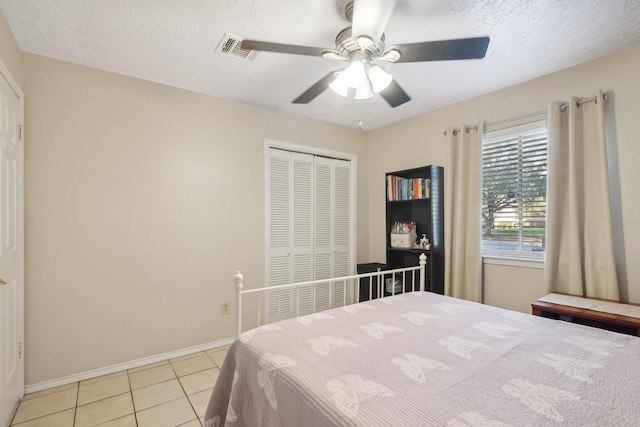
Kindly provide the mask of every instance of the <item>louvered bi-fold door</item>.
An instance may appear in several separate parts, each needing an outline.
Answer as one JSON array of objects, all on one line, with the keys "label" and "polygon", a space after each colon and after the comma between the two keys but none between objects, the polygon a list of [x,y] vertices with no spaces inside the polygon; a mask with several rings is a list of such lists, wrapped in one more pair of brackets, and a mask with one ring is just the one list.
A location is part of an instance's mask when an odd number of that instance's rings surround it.
[{"label": "louvered bi-fold door", "polygon": [[[315,177],[314,196],[315,200],[314,255],[314,279],[318,280],[333,277],[345,276],[352,274],[350,254],[351,252],[351,166],[349,161],[319,157],[315,158]],[[326,309],[336,306],[344,305],[350,298],[348,283],[337,283],[318,285],[314,296],[317,309]]]},{"label": "louvered bi-fold door", "polygon": [[[352,201],[351,162],[276,149],[269,149],[268,203],[268,240],[267,286],[271,286],[353,274],[351,254],[352,239],[351,210]],[[265,301],[266,322],[309,313],[343,304],[351,298],[346,284],[335,284],[330,287],[329,283],[312,288],[304,288],[296,291],[276,290],[269,292]]]},{"label": "louvered bi-fold door", "polygon": [[[272,286],[312,280],[313,276],[313,200],[312,196],[314,155],[288,152],[271,148],[270,155],[268,200],[269,212],[269,258],[267,268],[268,286]],[[276,320],[310,312],[312,305],[311,288],[294,291],[286,290],[275,290],[268,293],[266,301],[266,311],[269,321]]]}]

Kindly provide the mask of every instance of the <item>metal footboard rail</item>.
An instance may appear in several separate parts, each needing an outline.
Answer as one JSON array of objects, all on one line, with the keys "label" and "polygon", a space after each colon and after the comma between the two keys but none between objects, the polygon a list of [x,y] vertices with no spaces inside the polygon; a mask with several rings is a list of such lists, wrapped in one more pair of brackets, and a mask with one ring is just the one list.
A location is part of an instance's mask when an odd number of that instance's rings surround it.
[{"label": "metal footboard rail", "polygon": [[[243,275],[238,271],[234,274],[233,279],[236,290],[236,337],[242,333],[242,296],[248,294],[265,294],[269,292],[280,290],[291,290],[304,287],[312,287],[314,293],[318,285],[332,284],[343,282],[343,289],[346,295],[346,289],[356,282],[355,302],[358,302],[360,298],[360,279],[369,279],[369,298],[373,300],[373,293],[374,285],[376,288],[376,299],[384,296],[386,290],[382,278],[391,278],[391,295],[396,295],[396,277],[402,278],[402,291],[406,290],[406,273],[412,273],[411,288],[412,291],[418,290],[425,291],[425,277],[426,255],[422,253],[419,258],[419,265],[417,266],[367,273],[324,279],[315,280],[283,285],[278,285],[244,290]],[[416,290],[416,275],[419,271],[419,288]],[[332,299],[331,295],[332,289],[330,285],[329,290],[330,294],[329,298],[330,304]],[[345,299],[343,306],[352,304]],[[313,311],[315,314],[317,306],[314,301]],[[377,278],[375,286],[373,283],[373,278]],[[334,308],[332,304],[330,308]]]}]

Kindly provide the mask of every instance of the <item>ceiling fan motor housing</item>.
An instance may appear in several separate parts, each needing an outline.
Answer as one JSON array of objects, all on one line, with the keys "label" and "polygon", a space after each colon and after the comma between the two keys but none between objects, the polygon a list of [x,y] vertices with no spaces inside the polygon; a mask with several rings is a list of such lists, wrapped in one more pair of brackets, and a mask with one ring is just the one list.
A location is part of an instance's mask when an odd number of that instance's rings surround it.
[{"label": "ceiling fan motor housing", "polygon": [[371,58],[382,55],[384,52],[385,45],[384,43],[385,37],[383,33],[378,43],[369,45],[363,50],[361,46],[352,36],[352,27],[348,27],[339,32],[335,39],[336,47],[336,51],[342,55],[347,57],[351,57],[356,53],[362,53],[366,54]]}]

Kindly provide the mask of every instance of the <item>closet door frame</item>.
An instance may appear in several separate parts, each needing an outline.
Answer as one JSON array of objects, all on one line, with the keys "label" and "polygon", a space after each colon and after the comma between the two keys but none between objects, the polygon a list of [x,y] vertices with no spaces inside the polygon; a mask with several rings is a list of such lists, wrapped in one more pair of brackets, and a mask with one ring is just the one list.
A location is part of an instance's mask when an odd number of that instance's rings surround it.
[{"label": "closet door frame", "polygon": [[357,257],[357,229],[356,225],[357,211],[357,156],[354,154],[341,152],[315,147],[291,143],[268,139],[264,139],[264,157],[265,213],[265,244],[264,248],[265,258],[265,267],[264,272],[265,282],[265,286],[269,285],[268,280],[269,276],[270,232],[270,211],[268,203],[268,196],[270,193],[270,184],[269,180],[270,166],[270,149],[277,149],[306,154],[349,161],[351,166],[350,181],[350,187],[351,191],[350,198],[350,234],[349,239],[351,243],[349,254],[350,262],[349,269],[351,274],[355,274],[356,261]]}]

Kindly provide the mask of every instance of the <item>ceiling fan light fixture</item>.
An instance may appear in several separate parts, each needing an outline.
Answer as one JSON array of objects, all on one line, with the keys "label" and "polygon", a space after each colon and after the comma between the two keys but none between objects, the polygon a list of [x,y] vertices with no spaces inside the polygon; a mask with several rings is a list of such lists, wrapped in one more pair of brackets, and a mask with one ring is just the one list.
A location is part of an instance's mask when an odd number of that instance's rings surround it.
[{"label": "ceiling fan light fixture", "polygon": [[367,78],[364,83],[356,89],[354,97],[355,100],[367,99],[372,98],[374,95],[370,81]]},{"label": "ceiling fan light fixture", "polygon": [[346,75],[345,75],[344,71],[341,71],[336,78],[329,86],[334,92],[344,97],[348,97],[349,86]]},{"label": "ceiling fan light fixture", "polygon": [[348,96],[350,88],[358,89],[364,85],[370,85],[366,70],[365,65],[362,61],[355,59],[357,60],[352,60],[347,68],[339,72],[337,77],[329,86],[333,91],[344,97]]},{"label": "ceiling fan light fixture", "polygon": [[358,60],[352,60],[348,67],[340,74],[342,75],[344,74],[349,86],[353,88],[357,88],[363,85],[367,79],[364,62]]},{"label": "ceiling fan light fixture", "polygon": [[378,93],[386,88],[393,80],[392,76],[381,67],[358,59],[353,59],[347,68],[339,72],[336,79],[328,86],[335,92],[344,97],[349,97],[351,88],[355,89],[355,94],[352,92],[354,99],[367,99],[373,97],[375,93]]},{"label": "ceiling fan light fixture", "polygon": [[369,80],[370,80],[373,92],[378,93],[385,89],[391,82],[393,78],[390,74],[386,72],[383,68],[377,65],[372,66],[368,67],[367,74]]}]

